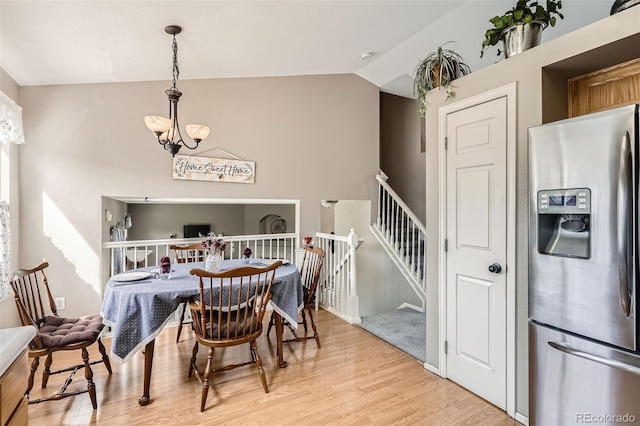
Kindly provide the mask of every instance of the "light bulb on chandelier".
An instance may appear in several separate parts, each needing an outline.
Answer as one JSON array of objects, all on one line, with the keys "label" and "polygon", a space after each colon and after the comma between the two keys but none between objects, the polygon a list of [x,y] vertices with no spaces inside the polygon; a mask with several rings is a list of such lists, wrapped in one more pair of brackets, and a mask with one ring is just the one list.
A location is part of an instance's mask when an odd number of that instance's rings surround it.
[{"label": "light bulb on chandelier", "polygon": [[178,111],[177,106],[179,99],[182,94],[177,88],[177,83],[179,76],[178,60],[177,56],[178,52],[177,42],[175,36],[182,31],[181,27],[175,25],[165,26],[165,32],[173,36],[172,48],[173,52],[173,86],[169,89],[165,91],[169,100],[169,118],[161,116],[146,116],[144,120],[147,127],[156,137],[159,143],[174,156],[184,146],[190,149],[196,149],[201,141],[209,136],[210,128],[197,124],[187,124],[185,127],[188,135],[195,142],[195,146],[191,146],[184,141],[181,135],[178,120]]}]

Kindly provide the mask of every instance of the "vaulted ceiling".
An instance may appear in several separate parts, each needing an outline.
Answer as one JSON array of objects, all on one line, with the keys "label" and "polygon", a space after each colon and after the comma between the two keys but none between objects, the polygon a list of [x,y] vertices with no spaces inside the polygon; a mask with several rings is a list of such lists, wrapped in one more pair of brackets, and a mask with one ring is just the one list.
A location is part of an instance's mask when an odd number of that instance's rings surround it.
[{"label": "vaulted ceiling", "polygon": [[[0,65],[20,86],[170,80],[172,62],[171,37],[163,31],[166,25],[180,25],[184,29],[178,36],[180,79],[226,78],[351,73],[357,74],[389,93],[412,97],[412,74],[417,62],[444,42],[455,41],[447,46],[461,54],[473,71],[499,60],[493,50],[480,59],[479,53],[485,30],[490,26],[488,19],[512,7],[515,0],[501,1],[364,0],[214,1],[77,0],[67,1],[0,0]],[[565,19],[543,33],[543,42],[608,16],[613,0],[563,0]],[[371,58],[360,59],[365,52],[371,52]]]}]

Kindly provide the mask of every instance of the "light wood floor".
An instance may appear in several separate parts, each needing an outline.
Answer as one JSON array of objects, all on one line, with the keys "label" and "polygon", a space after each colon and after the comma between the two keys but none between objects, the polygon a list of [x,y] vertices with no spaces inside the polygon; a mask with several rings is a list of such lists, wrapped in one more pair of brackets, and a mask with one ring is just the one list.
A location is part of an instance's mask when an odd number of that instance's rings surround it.
[{"label": "light wood floor", "polygon": [[[188,364],[194,341],[193,332],[185,325],[180,344],[175,343],[176,328],[166,328],[156,340],[151,391],[152,403],[144,407],[138,405],[138,398],[142,393],[143,356],[140,352],[124,365],[112,362],[113,374],[110,378],[102,364],[93,365],[99,408],[93,411],[87,394],[29,406],[30,425],[176,425],[224,425],[228,424],[301,425],[519,425],[504,412],[450,381],[440,378],[426,370],[417,361],[359,328],[321,309],[317,321],[323,347],[317,350],[314,341],[285,344],[285,358],[290,364],[285,370],[277,368],[274,345],[263,335],[259,340],[259,348],[265,366],[270,392],[264,394],[255,366],[244,367],[214,375],[205,413],[199,411],[201,388],[197,378],[187,378]],[[40,388],[38,373],[31,399],[55,392],[64,380],[63,374],[51,376],[45,394]],[[242,346],[216,352],[214,359],[244,359],[250,357],[248,347]],[[58,354],[52,369],[79,359],[79,355]],[[79,370],[70,388],[79,388],[85,384],[83,372]],[[201,348],[199,356],[201,366],[206,362],[206,350]],[[110,346],[110,339],[105,339],[105,345]],[[91,359],[98,359],[94,350]],[[272,331],[271,340],[276,340]]]}]

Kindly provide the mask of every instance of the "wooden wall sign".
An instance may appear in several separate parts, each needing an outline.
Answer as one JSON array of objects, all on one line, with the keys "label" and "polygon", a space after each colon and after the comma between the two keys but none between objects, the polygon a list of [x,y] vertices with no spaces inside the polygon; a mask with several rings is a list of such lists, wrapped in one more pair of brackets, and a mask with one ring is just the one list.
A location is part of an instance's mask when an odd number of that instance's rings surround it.
[{"label": "wooden wall sign", "polygon": [[199,180],[219,182],[248,183],[254,183],[255,179],[255,162],[248,161],[203,157],[177,155],[173,157],[173,179],[182,180]]}]

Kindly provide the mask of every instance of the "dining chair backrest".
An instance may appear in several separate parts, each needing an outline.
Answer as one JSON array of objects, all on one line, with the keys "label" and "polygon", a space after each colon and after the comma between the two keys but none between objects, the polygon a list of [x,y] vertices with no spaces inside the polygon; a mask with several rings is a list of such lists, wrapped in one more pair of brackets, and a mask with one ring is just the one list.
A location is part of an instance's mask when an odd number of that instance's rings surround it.
[{"label": "dining chair backrest", "polygon": [[175,259],[176,263],[185,263],[200,262],[204,260],[205,254],[204,249],[201,243],[197,243],[189,245],[170,245],[169,248],[170,250],[174,250],[175,254]]},{"label": "dining chair backrest", "polygon": [[43,262],[32,269],[17,269],[11,272],[9,279],[14,295],[15,302],[18,309],[21,321],[23,326],[32,325],[38,328],[45,318],[50,315],[57,316],[57,312],[55,303],[50,291],[47,278],[44,271],[49,266],[48,262]]},{"label": "dining chair backrest", "polygon": [[321,270],[324,259],[324,251],[320,248],[316,248],[304,247],[304,254],[302,263],[300,268],[301,280],[304,290],[305,298],[304,303],[309,304],[314,303],[316,290],[320,277]]},{"label": "dining chair backrest", "polygon": [[200,296],[199,301],[190,303],[196,335],[212,344],[218,343],[221,347],[254,340],[262,331],[262,322],[267,305],[271,297],[271,289],[276,270],[283,262],[278,261],[265,268],[242,267],[220,272],[208,272],[201,269],[192,269],[190,273],[199,277],[199,284]]}]

